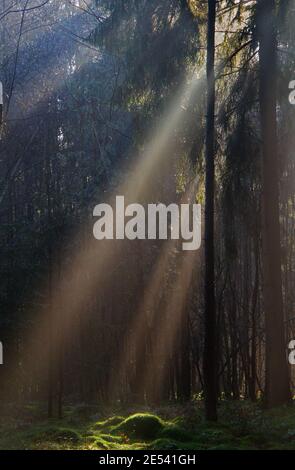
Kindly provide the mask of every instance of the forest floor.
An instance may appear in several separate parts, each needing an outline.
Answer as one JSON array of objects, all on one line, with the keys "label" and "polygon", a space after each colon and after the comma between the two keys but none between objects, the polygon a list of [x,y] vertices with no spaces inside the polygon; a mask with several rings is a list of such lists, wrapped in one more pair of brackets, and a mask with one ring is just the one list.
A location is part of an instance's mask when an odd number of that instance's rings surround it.
[{"label": "forest floor", "polygon": [[63,420],[47,420],[45,408],[34,403],[20,407],[13,405],[3,407],[0,411],[0,450],[23,449],[41,449],[60,450],[64,449],[97,450],[133,450],[137,449],[168,450],[180,449],[185,450],[228,449],[236,450],[257,449],[295,449],[295,404],[266,412],[259,404],[254,405],[245,401],[235,402],[223,402],[219,405],[219,423],[209,424],[205,422],[202,404],[198,402],[186,406],[176,405],[168,405],[152,410],[148,408],[129,409],[127,413],[119,409],[112,410],[83,405],[65,407]]}]

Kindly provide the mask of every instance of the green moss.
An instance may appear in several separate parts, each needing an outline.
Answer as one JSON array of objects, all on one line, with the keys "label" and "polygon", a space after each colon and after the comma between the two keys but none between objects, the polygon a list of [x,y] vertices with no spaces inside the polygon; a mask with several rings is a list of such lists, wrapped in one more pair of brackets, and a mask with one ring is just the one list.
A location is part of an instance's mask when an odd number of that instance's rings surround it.
[{"label": "green moss", "polygon": [[81,439],[81,435],[76,431],[72,429],[56,427],[52,426],[39,431],[38,430],[33,433],[32,440],[37,441],[45,440],[57,442],[70,441],[73,443],[78,443]]},{"label": "green moss", "polygon": [[203,444],[194,440],[187,442],[181,442],[174,440],[160,438],[150,443],[149,449],[154,450],[204,450],[208,448]]},{"label": "green moss", "polygon": [[95,441],[95,445],[98,449],[109,450],[109,442],[108,442],[102,438],[97,438]]},{"label": "green moss", "polygon": [[228,442],[226,443],[221,443],[217,445],[209,447],[207,450],[243,450],[238,445],[231,443],[233,442]]},{"label": "green moss", "polygon": [[115,426],[116,426],[122,422],[125,418],[121,416],[113,416],[103,421],[95,423],[94,428],[96,429],[105,428],[109,428]]},{"label": "green moss", "polygon": [[45,407],[30,405],[23,410],[23,415],[19,408],[13,417],[13,410],[9,408],[9,413],[2,416],[0,439],[0,450],[30,449],[48,449],[59,450],[68,449],[135,450],[139,449],[172,450],[196,450],[209,449],[213,450],[228,449],[282,449],[295,450],[295,407],[291,406],[278,408],[274,410],[267,411],[260,407],[246,402],[231,402],[221,403],[219,410],[219,423],[210,424],[205,421],[202,409],[198,404],[188,413],[186,408],[172,406],[166,406],[158,410],[160,416],[150,413],[137,413],[125,418],[117,415],[111,417],[100,422],[96,422],[93,415],[85,419],[80,407],[76,408],[72,406],[65,410],[64,417],[62,421],[52,420],[47,423],[44,413]]},{"label": "green moss", "polygon": [[176,425],[169,425],[165,427],[164,427],[159,436],[161,438],[165,438],[181,442],[188,442],[193,440],[193,436],[189,433],[180,427]]},{"label": "green moss", "polygon": [[144,449],[148,448],[147,444],[143,442],[131,442],[122,438],[114,441],[110,441],[109,437],[105,438],[101,437],[97,438],[95,442],[95,448],[103,450],[137,450]]},{"label": "green moss", "polygon": [[234,440],[230,432],[224,429],[212,428],[208,427],[210,428],[204,428],[198,431],[197,436],[198,434],[198,441],[209,446],[210,445],[217,444],[215,445],[221,444],[230,440]]},{"label": "green moss", "polygon": [[177,450],[179,447],[179,443],[176,442],[167,438],[159,438],[151,443],[150,445],[150,449],[155,450]]},{"label": "green moss", "polygon": [[113,432],[126,434],[128,436],[133,439],[135,438],[145,440],[150,440],[155,439],[163,428],[164,424],[162,420],[157,416],[152,414],[144,413],[139,413],[131,416],[126,419],[116,426],[114,427]]},{"label": "green moss", "polygon": [[116,443],[116,442],[120,443],[122,440],[123,439],[119,436],[117,436],[106,434],[100,434],[100,438],[101,438],[108,442],[112,442]]}]

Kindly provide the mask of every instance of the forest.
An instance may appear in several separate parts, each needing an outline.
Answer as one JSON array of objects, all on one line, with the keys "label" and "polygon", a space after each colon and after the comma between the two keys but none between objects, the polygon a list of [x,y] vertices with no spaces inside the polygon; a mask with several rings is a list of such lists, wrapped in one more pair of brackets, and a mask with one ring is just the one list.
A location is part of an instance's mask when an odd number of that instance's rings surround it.
[{"label": "forest", "polygon": [[295,450],[295,409],[293,403],[295,380],[295,141],[295,0],[0,0],[0,450],[251,450]]}]

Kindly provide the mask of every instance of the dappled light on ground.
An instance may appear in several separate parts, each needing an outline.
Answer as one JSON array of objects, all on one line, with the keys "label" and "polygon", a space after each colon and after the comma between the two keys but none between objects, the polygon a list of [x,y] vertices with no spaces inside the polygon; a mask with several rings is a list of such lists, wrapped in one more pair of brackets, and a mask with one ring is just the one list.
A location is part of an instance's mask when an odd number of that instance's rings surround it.
[{"label": "dappled light on ground", "polygon": [[177,405],[162,406],[155,413],[148,410],[133,412],[120,410],[117,415],[113,414],[106,410],[102,411],[99,407],[82,405],[74,407],[67,406],[63,421],[52,420],[48,423],[45,419],[46,412],[37,405],[32,404],[17,411],[9,409],[1,413],[0,430],[0,449],[44,449],[131,450],[147,449],[156,450],[213,450],[234,449],[238,450],[257,449],[271,449],[294,450],[295,416],[294,406],[284,407],[271,411],[265,411],[260,406],[244,402],[225,402],[220,404],[220,421],[217,425],[205,423],[202,407],[197,403],[188,408]]}]

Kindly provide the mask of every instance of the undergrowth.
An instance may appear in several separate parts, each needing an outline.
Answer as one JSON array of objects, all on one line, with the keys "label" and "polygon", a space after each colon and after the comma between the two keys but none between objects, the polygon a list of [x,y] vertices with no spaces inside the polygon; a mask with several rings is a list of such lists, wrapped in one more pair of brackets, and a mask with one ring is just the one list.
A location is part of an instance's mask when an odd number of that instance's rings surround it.
[{"label": "undergrowth", "polygon": [[201,404],[197,403],[188,407],[172,406],[162,407],[155,411],[133,412],[116,414],[95,407],[79,406],[66,407],[63,420],[47,420],[43,408],[36,404],[30,404],[22,409],[6,408],[6,413],[1,413],[0,428],[0,449],[78,449],[101,450],[122,450],[145,449],[161,450],[254,449],[295,449],[295,406],[282,407],[271,411],[265,411],[261,406],[245,402],[230,402],[222,402],[219,407],[219,423],[205,423]]}]

